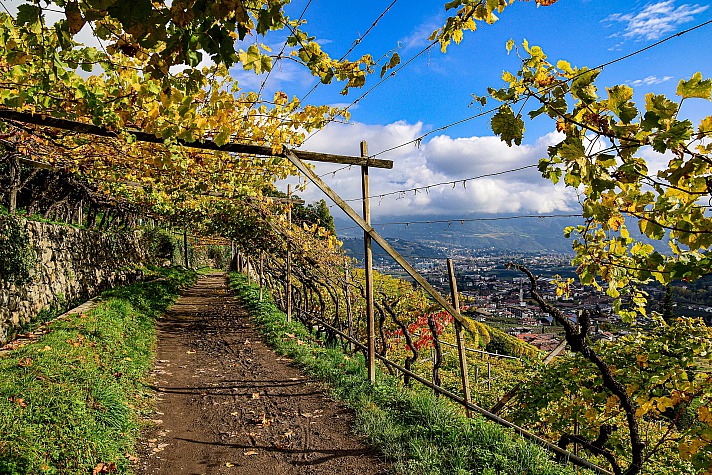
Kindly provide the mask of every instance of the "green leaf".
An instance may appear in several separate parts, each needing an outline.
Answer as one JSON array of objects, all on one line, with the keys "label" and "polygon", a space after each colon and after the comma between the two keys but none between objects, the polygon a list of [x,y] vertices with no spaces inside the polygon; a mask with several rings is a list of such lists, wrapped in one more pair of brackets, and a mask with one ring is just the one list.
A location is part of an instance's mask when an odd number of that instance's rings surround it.
[{"label": "green leaf", "polygon": [[633,89],[624,85],[617,85],[611,88],[606,88],[610,97],[607,101],[608,108],[626,124],[627,124],[637,116],[638,110],[632,102],[628,102],[633,98]]},{"label": "green leaf", "polygon": [[[646,109],[647,111],[652,112],[659,118],[663,120],[670,120],[677,112],[679,108],[679,104],[666,98],[664,95],[657,95],[650,93],[645,95]],[[647,119],[647,113],[646,115],[646,121]]]},{"label": "green leaf", "polygon": [[683,121],[674,121],[667,130],[656,134],[653,140],[653,149],[660,153],[663,153],[668,150],[677,148],[678,145],[689,140],[692,132],[692,123],[688,120]]},{"label": "green leaf", "polygon": [[616,166],[617,162],[614,155],[606,154],[600,154],[596,156],[596,161],[597,165],[604,167],[611,167]]},{"label": "green leaf", "polygon": [[380,73],[380,77],[382,78],[388,70],[389,70],[397,66],[401,62],[400,57],[397,52],[394,52],[391,57],[388,63],[383,66]]},{"label": "green leaf", "polygon": [[598,98],[595,85],[593,83],[599,74],[600,70],[589,70],[584,67],[581,71],[576,71],[576,75],[571,84],[571,90],[572,94],[586,104],[589,104]]},{"label": "green leaf", "polygon": [[259,50],[257,46],[253,44],[248,47],[247,51],[240,50],[238,53],[238,57],[243,66],[244,70],[254,70],[256,74],[260,74],[262,66]]},{"label": "green leaf", "polygon": [[568,161],[575,161],[586,156],[586,152],[582,140],[578,137],[571,136],[566,138],[567,139],[558,146],[558,155]]},{"label": "green leaf", "polygon": [[678,85],[676,90],[676,94],[685,98],[695,98],[712,99],[712,82],[709,78],[703,80],[701,72],[696,72],[689,81],[681,80]]},{"label": "green leaf", "polygon": [[30,23],[30,24],[38,21],[41,11],[40,7],[34,5],[26,4],[21,4],[18,8],[16,19],[18,25],[24,25]]},{"label": "green leaf", "polygon": [[491,121],[492,131],[511,147],[513,142],[517,145],[521,145],[524,131],[524,123],[520,116],[515,116],[508,104],[500,107],[498,111],[493,117]]},{"label": "green leaf", "polygon": [[663,227],[656,223],[647,219],[640,219],[638,224],[641,232],[652,239],[659,240],[663,238],[665,234],[665,230]]}]

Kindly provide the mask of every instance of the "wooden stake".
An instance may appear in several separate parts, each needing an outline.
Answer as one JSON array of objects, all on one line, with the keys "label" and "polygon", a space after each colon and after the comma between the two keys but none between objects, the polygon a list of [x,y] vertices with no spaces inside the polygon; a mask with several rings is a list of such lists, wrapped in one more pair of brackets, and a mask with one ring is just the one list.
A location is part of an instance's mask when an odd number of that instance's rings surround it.
[{"label": "wooden stake", "polygon": [[[462,388],[463,386],[463,397],[467,402],[471,402],[471,398],[467,359],[462,325],[455,319],[456,341],[460,365]],[[451,295],[453,307],[459,309],[460,307],[458,291],[453,262],[451,258],[447,258],[447,265],[450,284]],[[471,418],[472,414],[469,409],[466,409],[466,416]]]},{"label": "wooden stake", "polygon": [[250,261],[249,254],[246,258],[245,264],[246,270],[247,280],[248,286],[251,285],[250,265]]},{"label": "wooden stake", "polygon": [[[374,383],[375,379],[375,329],[373,285],[372,248],[371,237],[368,232],[364,231],[365,271],[366,315],[367,319],[367,358],[368,380]],[[370,205],[369,194],[369,171],[368,166],[361,166],[362,184],[363,208],[363,219],[366,224],[370,226],[371,220]],[[368,157],[368,150],[366,141],[362,141],[360,145],[362,157]]]},{"label": "wooden stake", "polygon": [[491,389],[491,363],[488,357],[487,367],[488,373],[488,377],[487,381],[488,385],[488,391],[492,390]]},{"label": "wooden stake", "polygon": [[[291,209],[292,205],[290,202],[288,212],[288,227],[290,235],[287,240],[286,270],[287,274],[286,279],[286,298],[287,300],[286,305],[287,321],[291,323],[292,315],[292,287],[291,264],[291,242],[289,238],[292,232],[291,228],[292,220],[292,213]],[[287,194],[289,200],[291,197],[291,184],[288,184]]]},{"label": "wooden stake", "polygon": [[[347,333],[350,338],[354,338],[353,329],[353,317],[352,313],[350,293],[348,284],[350,276],[349,269],[349,264],[348,259],[345,255],[344,259],[345,279],[344,291],[346,304],[347,322],[348,329]],[[350,352],[353,354],[356,348],[351,340],[349,344],[350,348]]]},{"label": "wooden stake", "polygon": [[264,271],[264,252],[262,249],[260,252],[259,275],[259,301],[263,301],[263,293]]},{"label": "wooden stake", "polygon": [[183,238],[184,256],[184,265],[188,270],[189,266],[188,247],[187,228],[184,228]]}]

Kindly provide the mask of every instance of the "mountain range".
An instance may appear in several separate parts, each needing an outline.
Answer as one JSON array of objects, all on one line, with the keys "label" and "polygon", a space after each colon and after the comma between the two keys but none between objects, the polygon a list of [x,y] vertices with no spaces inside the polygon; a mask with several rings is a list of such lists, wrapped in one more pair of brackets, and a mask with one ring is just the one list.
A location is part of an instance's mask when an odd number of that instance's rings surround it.
[{"label": "mountain range", "polygon": [[[489,218],[485,216],[470,217],[463,221],[453,220],[448,222],[441,217],[433,216],[420,216],[416,218],[410,217],[390,218],[387,223],[374,222],[373,228],[391,243],[399,252],[403,252],[405,256],[424,257],[444,257],[443,251],[449,248],[465,248],[473,250],[512,251],[527,253],[553,253],[572,254],[572,240],[565,238],[563,232],[566,227],[582,224],[582,220],[576,217],[532,218]],[[364,234],[354,223],[342,218],[334,217],[335,225],[339,238],[345,242],[344,247],[354,255],[360,258],[363,254],[361,240]],[[668,249],[665,241],[652,241],[643,238],[661,252]],[[636,226],[631,226],[630,233],[633,238],[642,237]],[[378,258],[381,253],[386,253],[374,244],[374,257]],[[411,224],[390,224],[407,222]]]}]

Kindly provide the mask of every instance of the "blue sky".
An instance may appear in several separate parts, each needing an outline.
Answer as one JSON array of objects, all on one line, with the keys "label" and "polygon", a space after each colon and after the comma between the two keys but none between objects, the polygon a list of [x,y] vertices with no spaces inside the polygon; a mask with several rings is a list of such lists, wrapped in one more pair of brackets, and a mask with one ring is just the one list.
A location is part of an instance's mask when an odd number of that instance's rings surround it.
[{"label": "blue sky", "polygon": [[[712,18],[712,10],[706,2],[661,1],[655,2],[561,0],[550,7],[537,7],[534,1],[524,2],[518,1],[504,11],[496,25],[481,25],[477,32],[467,34],[461,45],[452,45],[445,56],[435,47],[388,80],[352,109],[352,120],[372,124],[385,124],[400,120],[412,123],[419,121],[437,127],[476,113],[477,109],[469,108],[472,93],[485,94],[487,87],[501,84],[500,77],[503,70],[517,70],[517,57],[506,53],[505,42],[512,37],[519,44],[524,37],[531,43],[541,45],[551,59],[568,59],[572,64],[594,66],[622,56],[676,32]],[[678,80],[697,71],[710,75],[709,43],[712,38],[712,24],[608,68],[601,77],[601,85],[649,80],[635,89],[640,91],[673,94]],[[369,53],[376,57],[401,45],[398,51],[404,61],[427,45],[427,37],[445,18],[444,1],[398,0],[350,56]],[[323,42],[323,48],[334,56],[341,56],[392,1],[348,2],[329,0],[312,0],[305,15],[308,22],[305,28]],[[317,103],[349,103],[362,92],[354,89],[348,96],[340,96],[340,85],[320,86],[308,99]],[[267,84],[281,85],[289,92],[301,96],[315,81],[304,75],[293,81],[281,82],[276,74]],[[487,133],[487,121],[481,119],[448,131],[453,135],[464,136]],[[288,7],[293,16],[298,17],[308,1],[297,0]],[[374,75],[364,89],[378,81]]]},{"label": "blue sky", "polygon": [[[359,140],[367,139],[371,154],[416,138],[434,129],[478,113],[478,107],[470,107],[471,94],[485,95],[488,86],[500,86],[503,70],[517,71],[519,64],[515,54],[506,55],[505,42],[511,38],[518,44],[525,38],[532,44],[540,45],[551,60],[565,59],[578,66],[597,66],[630,53],[712,18],[712,5],[707,1],[666,0],[660,1],[617,1],[562,0],[550,7],[537,7],[535,2],[516,2],[502,13],[498,22],[467,34],[461,45],[452,45],[444,56],[436,46],[381,85],[351,109],[351,125],[334,124],[307,141],[303,149],[358,155]],[[524,146],[510,148],[492,136],[487,115],[427,136],[418,147],[410,145],[379,157],[394,160],[393,171],[372,171],[372,194],[465,178],[535,163],[545,155],[546,147],[558,140],[552,122],[544,118],[527,123]],[[527,171],[470,182],[467,188],[438,187],[425,194],[386,197],[373,209],[374,219],[424,215],[455,217],[486,214],[571,212],[578,209],[575,191],[547,183],[534,171]],[[678,81],[700,71],[706,78],[712,75],[710,48],[712,41],[712,24],[605,68],[598,81],[599,87],[626,84],[633,86],[639,103],[648,91],[673,96]],[[396,48],[404,62],[427,45],[427,36],[446,19],[443,1],[398,0],[349,57],[370,53],[376,58]],[[306,11],[306,30],[322,41],[322,47],[334,57],[342,56],[393,0],[354,2],[312,0]],[[278,88],[300,97],[317,81],[292,65],[280,63],[268,80],[266,92]],[[353,89],[348,96],[339,95],[340,85],[321,85],[307,98],[309,103],[348,104],[379,81],[375,74],[361,91]],[[325,180],[347,199],[359,196],[359,171],[352,169],[325,176]],[[686,104],[682,114],[696,120],[712,114],[712,108],[707,100]],[[287,10],[297,18],[308,0],[294,0]],[[310,185],[301,194],[310,201],[323,196]],[[667,159],[654,153],[647,156],[653,168]],[[244,86],[263,81],[241,74]],[[266,42],[280,50],[279,34]],[[316,170],[322,174],[339,167],[319,165]]]}]

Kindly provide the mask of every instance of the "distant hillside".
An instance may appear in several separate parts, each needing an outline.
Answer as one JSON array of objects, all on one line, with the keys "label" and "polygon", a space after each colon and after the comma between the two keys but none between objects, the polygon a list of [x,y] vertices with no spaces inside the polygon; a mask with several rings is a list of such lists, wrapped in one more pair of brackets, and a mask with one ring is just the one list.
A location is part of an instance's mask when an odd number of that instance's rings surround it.
[{"label": "distant hillside", "polygon": [[[389,239],[389,243],[403,256],[408,260],[412,260],[416,258],[443,258],[447,257],[441,250],[420,243],[395,238]],[[347,255],[362,261],[364,256],[364,250],[363,237],[357,238],[343,238],[343,248]],[[377,243],[373,242],[373,257],[375,262],[388,258],[387,254]]]},{"label": "distant hillside", "polygon": [[[445,246],[452,247],[463,247],[471,249],[489,249],[501,251],[514,250],[521,252],[549,252],[572,253],[572,241],[563,236],[564,227],[580,224],[582,220],[575,218],[521,218],[511,219],[472,221],[461,222],[456,220],[446,223],[398,225],[378,226],[378,221],[373,227],[384,237],[422,245],[426,248]],[[343,219],[335,218],[336,229],[340,239],[355,238],[361,240],[362,231],[352,223]],[[419,216],[391,218],[387,221],[418,221],[441,220],[442,217]],[[659,251],[664,252],[669,249],[664,241],[649,241]],[[630,231],[632,236],[637,238],[642,236],[634,225]],[[423,248],[416,251],[414,247],[413,252],[426,252]],[[358,250],[358,256],[362,256],[364,251]],[[360,249],[361,244],[357,244],[355,249]]]}]

